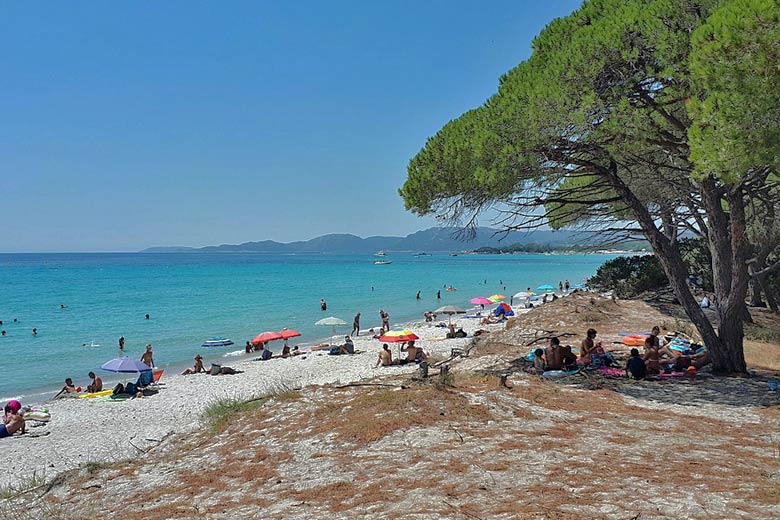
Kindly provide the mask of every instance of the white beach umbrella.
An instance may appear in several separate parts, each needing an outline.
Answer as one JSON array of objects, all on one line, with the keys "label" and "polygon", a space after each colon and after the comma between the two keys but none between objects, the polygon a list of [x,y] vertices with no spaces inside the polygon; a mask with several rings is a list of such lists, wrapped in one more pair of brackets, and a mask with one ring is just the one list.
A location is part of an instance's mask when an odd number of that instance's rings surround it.
[{"label": "white beach umbrella", "polygon": [[336,326],[344,326],[348,324],[345,321],[335,317],[328,317],[320,320],[315,323],[316,326],[332,326],[333,336],[337,335],[336,334]]},{"label": "white beach umbrella", "polygon": [[444,306],[432,311],[436,314],[448,314],[450,323],[451,321],[452,315],[457,314],[465,314],[466,312],[465,310],[455,306],[450,305]]}]

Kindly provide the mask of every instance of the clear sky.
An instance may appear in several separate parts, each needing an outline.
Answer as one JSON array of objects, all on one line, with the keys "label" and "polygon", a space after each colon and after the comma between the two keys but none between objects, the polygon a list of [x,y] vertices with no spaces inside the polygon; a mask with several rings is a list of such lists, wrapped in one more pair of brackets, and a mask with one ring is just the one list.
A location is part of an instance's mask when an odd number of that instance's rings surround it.
[{"label": "clear sky", "polygon": [[403,1],[371,2],[168,1],[96,2],[5,2],[0,22],[0,251],[131,251],[155,245],[204,245],[270,239],[288,242],[334,232],[402,235],[436,224],[432,219],[421,219],[406,212],[396,190],[404,183],[407,162],[445,122],[480,104],[496,90],[499,76],[527,57],[533,37],[553,18],[567,15],[581,3],[573,0]]}]

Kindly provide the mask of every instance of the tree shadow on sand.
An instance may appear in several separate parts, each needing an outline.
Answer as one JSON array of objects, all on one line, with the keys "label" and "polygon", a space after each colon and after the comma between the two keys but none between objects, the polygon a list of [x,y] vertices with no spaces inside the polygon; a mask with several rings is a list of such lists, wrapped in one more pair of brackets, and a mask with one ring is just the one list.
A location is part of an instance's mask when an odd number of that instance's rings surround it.
[{"label": "tree shadow on sand", "polygon": [[[780,380],[780,375],[772,372],[757,372],[750,377],[718,377],[704,371],[692,377],[678,377],[665,379],[636,381],[626,378],[604,376],[597,371],[584,371],[577,374],[549,380],[557,383],[589,390],[608,389],[624,395],[638,399],[685,406],[696,406],[704,404],[717,404],[735,407],[761,407],[780,406],[780,390],[770,392],[769,379]],[[530,364],[524,358],[518,358],[511,362],[510,366],[487,371],[497,374],[525,373]]]}]

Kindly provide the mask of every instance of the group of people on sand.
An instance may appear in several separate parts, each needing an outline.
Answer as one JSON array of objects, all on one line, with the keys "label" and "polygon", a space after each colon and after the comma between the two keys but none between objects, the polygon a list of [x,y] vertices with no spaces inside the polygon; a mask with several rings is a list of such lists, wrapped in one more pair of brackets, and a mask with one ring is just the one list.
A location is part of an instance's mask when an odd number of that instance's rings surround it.
[{"label": "group of people on sand", "polygon": [[[693,373],[710,362],[708,349],[692,344],[688,350],[677,354],[671,350],[660,335],[660,328],[656,326],[646,338],[644,344],[644,353],[640,355],[638,348],[632,348],[625,367],[626,373],[636,379],[643,379],[648,376],[674,372],[686,372]],[[561,345],[559,337],[550,338],[547,349],[537,348],[533,353],[533,363],[532,368],[535,372],[556,371],[571,371],[587,367],[617,366],[617,362],[611,353],[605,351],[600,341],[596,341],[598,332],[591,327],[586,333],[586,337],[581,341],[579,359],[570,346]]]},{"label": "group of people on sand", "polygon": [[378,356],[377,362],[375,367],[382,366],[403,365],[411,363],[422,363],[427,359],[427,355],[422,348],[416,345],[414,340],[402,343],[400,351],[406,353],[406,357],[394,360],[392,355],[392,351],[387,343],[383,344]]}]

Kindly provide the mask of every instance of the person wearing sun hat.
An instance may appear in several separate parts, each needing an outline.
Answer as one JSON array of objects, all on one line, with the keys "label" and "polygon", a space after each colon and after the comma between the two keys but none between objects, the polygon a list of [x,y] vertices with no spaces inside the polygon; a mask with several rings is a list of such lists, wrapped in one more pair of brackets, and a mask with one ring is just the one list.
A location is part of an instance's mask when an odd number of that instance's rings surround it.
[{"label": "person wearing sun hat", "polygon": [[195,363],[193,368],[188,368],[182,372],[182,375],[187,375],[204,372],[206,371],[203,364],[202,360],[202,356],[200,354],[196,354],[194,358]]}]

